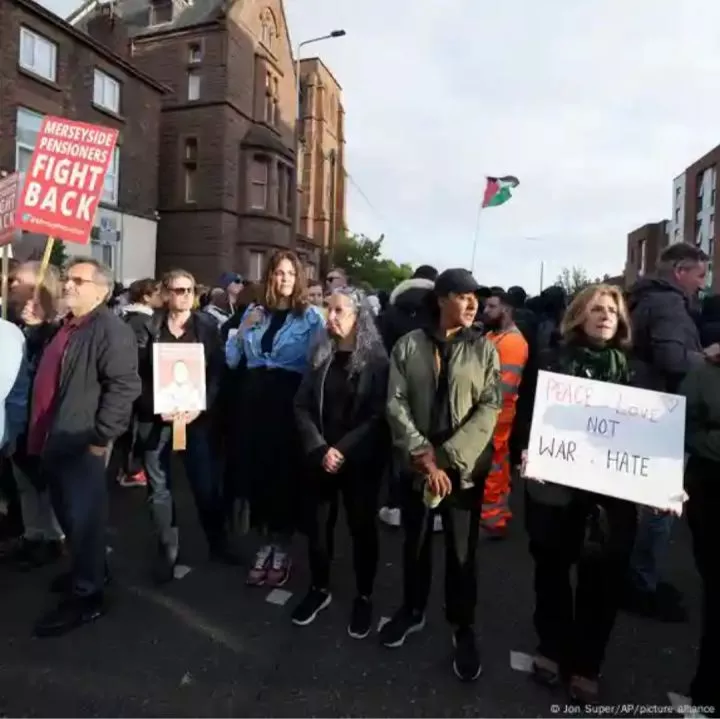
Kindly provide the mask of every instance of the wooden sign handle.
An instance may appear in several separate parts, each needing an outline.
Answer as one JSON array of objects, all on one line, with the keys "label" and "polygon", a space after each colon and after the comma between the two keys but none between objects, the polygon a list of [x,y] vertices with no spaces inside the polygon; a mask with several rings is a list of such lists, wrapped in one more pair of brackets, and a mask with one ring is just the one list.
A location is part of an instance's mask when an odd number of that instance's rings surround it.
[{"label": "wooden sign handle", "polygon": [[181,420],[174,420],[172,426],[172,447],[173,451],[185,451],[187,443],[186,430],[186,423]]}]

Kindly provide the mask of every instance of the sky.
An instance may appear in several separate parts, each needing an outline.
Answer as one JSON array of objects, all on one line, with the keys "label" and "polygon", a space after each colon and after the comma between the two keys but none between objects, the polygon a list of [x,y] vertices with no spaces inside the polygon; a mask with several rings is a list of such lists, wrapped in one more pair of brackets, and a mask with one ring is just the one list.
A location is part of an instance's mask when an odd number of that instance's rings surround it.
[{"label": "sky", "polygon": [[[563,267],[579,266],[593,277],[618,274],[624,269],[626,236],[633,228],[671,216],[673,178],[720,142],[720,101],[716,92],[720,60],[720,4],[715,0],[581,0],[515,0],[508,3],[462,0],[284,0],[293,44],[342,28],[348,35],[304,48],[303,56],[319,55],[342,85],[346,119],[349,230],[375,238],[385,234],[384,254],[398,262],[469,267],[476,239],[475,275],[483,284],[522,285],[530,292],[538,291],[542,266],[545,286],[553,283]],[[478,213],[486,175],[516,175],[521,181],[508,204]],[[52,10],[65,15],[78,4],[77,0],[41,0]]]}]

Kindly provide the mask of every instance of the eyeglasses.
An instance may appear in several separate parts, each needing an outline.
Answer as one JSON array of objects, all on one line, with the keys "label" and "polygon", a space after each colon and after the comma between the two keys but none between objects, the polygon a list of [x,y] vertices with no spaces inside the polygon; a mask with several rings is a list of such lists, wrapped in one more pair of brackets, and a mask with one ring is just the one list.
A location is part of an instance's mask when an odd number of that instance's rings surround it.
[{"label": "eyeglasses", "polygon": [[80,287],[87,284],[95,284],[94,280],[81,277],[77,276],[65,276],[65,282],[69,282],[76,286],[76,287]]},{"label": "eyeglasses", "polygon": [[168,288],[169,292],[173,294],[178,297],[186,295],[190,295],[194,293],[194,287],[174,287],[172,288]]}]

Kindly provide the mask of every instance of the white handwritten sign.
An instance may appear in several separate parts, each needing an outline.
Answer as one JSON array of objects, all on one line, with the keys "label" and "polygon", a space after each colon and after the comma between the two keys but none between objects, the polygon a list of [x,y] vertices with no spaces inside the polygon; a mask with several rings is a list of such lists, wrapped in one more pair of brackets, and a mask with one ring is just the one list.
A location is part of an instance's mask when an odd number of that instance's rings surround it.
[{"label": "white handwritten sign", "polygon": [[526,472],[529,477],[615,497],[663,509],[682,510],[684,458],[685,397],[540,371],[533,413]]}]

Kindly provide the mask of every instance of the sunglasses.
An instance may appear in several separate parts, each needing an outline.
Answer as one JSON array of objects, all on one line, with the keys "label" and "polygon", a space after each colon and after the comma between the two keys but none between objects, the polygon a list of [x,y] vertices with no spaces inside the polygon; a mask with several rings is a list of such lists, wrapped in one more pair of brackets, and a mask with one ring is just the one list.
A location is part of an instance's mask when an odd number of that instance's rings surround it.
[{"label": "sunglasses", "polygon": [[172,288],[168,288],[168,291],[175,295],[179,297],[181,296],[190,295],[194,293],[194,287],[174,287]]}]

